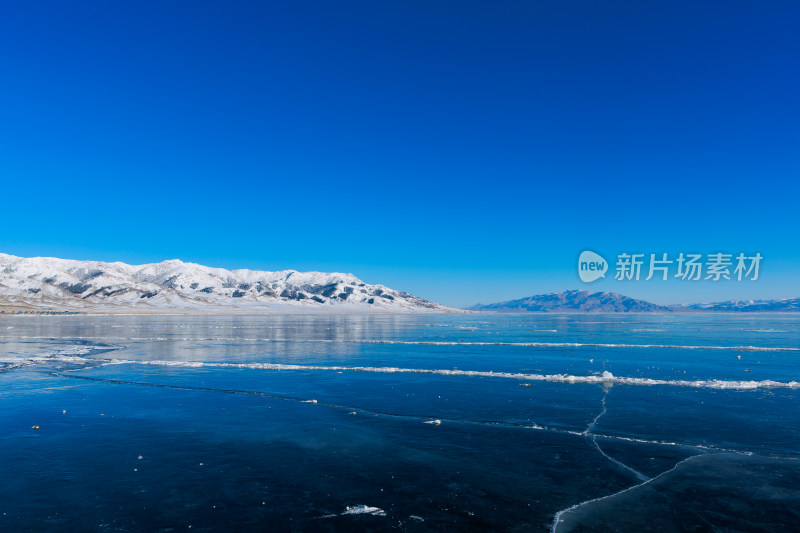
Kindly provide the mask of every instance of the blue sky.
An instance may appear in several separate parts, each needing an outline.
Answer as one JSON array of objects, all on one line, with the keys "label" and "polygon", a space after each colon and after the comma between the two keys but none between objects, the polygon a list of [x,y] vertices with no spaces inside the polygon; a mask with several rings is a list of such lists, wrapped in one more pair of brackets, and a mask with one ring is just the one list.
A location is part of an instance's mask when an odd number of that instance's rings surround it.
[{"label": "blue sky", "polygon": [[[149,262],[173,258],[230,268],[343,271],[448,304],[466,305],[576,288],[611,290],[661,303],[800,296],[799,194],[800,158],[800,4],[793,2],[339,2],[25,2],[5,5],[0,20],[0,99],[0,172],[3,196],[0,250],[16,255]],[[620,252],[759,252],[765,257],[758,282],[620,282],[608,278],[586,286],[577,278],[577,255],[588,248],[610,259]]]}]

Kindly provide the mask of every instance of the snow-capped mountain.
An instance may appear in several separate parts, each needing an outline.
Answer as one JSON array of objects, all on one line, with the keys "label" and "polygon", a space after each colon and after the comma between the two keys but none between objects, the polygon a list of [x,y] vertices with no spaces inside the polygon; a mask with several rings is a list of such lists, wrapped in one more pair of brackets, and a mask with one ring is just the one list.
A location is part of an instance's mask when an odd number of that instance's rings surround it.
[{"label": "snow-capped mountain", "polygon": [[502,312],[670,312],[669,308],[644,301],[609,292],[578,290],[539,295],[520,299],[490,304],[478,304],[468,309],[472,310]]},{"label": "snow-capped mountain", "polygon": [[744,300],[728,301],[709,303],[689,304],[678,306],[673,306],[673,310],[688,311],[706,311],[729,312],[796,312],[800,311],[800,298],[788,298],[790,299],[768,300]]},{"label": "snow-capped mountain", "polygon": [[681,312],[686,313],[697,312],[800,312],[800,298],[773,300],[730,301],[702,304],[689,304],[664,306],[610,292],[572,290],[563,292],[537,295],[519,299],[491,304],[478,304],[467,309],[471,310],[495,312],[555,312],[562,313],[585,312],[613,313],[620,312],[648,313]]},{"label": "snow-capped mountain", "polygon": [[23,258],[0,253],[0,307],[19,310],[86,311],[108,312],[132,310],[170,311],[177,310],[305,311],[309,312],[333,310],[348,311],[443,311],[451,309],[381,285],[366,284],[352,274],[318,272],[229,270],[174,260],[142,265],[70,260],[43,257]]}]

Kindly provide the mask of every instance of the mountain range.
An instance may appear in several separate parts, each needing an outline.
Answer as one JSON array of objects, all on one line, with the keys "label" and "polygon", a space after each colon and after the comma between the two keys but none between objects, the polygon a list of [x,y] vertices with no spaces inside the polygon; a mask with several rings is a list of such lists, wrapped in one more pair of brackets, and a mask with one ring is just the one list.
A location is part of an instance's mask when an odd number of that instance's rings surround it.
[{"label": "mountain range", "polygon": [[728,312],[800,312],[800,298],[788,298],[790,299],[768,300],[740,300],[711,303],[691,304],[670,307],[676,311],[705,311]]},{"label": "mountain range", "polygon": [[468,308],[475,311],[510,312],[684,312],[800,312],[800,299],[730,301],[711,303],[664,306],[610,292],[579,290],[531,296],[525,298],[490,304],[479,304]]},{"label": "mountain range", "polygon": [[42,257],[24,258],[0,253],[0,307],[3,311],[70,312],[165,312],[177,310],[264,312],[369,311],[399,312],[448,311],[452,309],[382,285],[367,284],[351,274],[314,272],[282,271],[228,270],[175,260],[143,265],[131,265],[119,262],[81,261]]},{"label": "mountain range", "polygon": [[[101,313],[130,312],[307,312],[454,312],[458,310],[380,285],[367,284],[352,274],[320,272],[229,270],[175,260],[141,265],[131,265],[119,262],[82,261],[43,257],[29,258],[0,254],[0,312],[97,312]],[[637,312],[800,312],[800,299],[734,301],[664,306],[610,292],[573,290],[539,295],[504,302],[474,305],[467,310],[487,312],[572,312],[584,313]]]},{"label": "mountain range", "polygon": [[669,308],[645,301],[627,297],[616,293],[580,290],[573,290],[564,292],[539,295],[508,301],[491,304],[478,304],[468,309],[477,311],[514,312],[670,312]]}]

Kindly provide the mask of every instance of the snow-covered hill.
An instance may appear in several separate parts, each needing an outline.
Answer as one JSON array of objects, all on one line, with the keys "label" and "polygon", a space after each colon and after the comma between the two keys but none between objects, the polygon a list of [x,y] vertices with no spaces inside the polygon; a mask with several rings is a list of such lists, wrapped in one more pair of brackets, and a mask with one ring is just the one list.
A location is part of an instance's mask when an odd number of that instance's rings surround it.
[{"label": "snow-covered hill", "polygon": [[0,253],[0,308],[15,309],[103,312],[197,310],[220,311],[234,310],[260,312],[299,311],[445,311],[451,309],[381,285],[369,285],[351,274],[317,272],[228,270],[174,260],[142,265],[69,260],[40,257],[27,259]]}]

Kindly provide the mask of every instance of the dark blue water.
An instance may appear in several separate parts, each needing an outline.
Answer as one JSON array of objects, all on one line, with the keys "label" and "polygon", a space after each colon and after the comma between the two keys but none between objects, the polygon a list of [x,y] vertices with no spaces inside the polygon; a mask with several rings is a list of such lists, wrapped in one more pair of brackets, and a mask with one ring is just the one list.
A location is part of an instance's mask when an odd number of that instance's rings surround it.
[{"label": "dark blue water", "polygon": [[9,317],[0,320],[0,529],[10,531],[425,531],[429,530],[634,531],[786,531],[798,524],[800,504],[800,315],[642,315],[426,316],[362,315],[355,316]]}]

